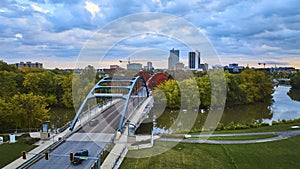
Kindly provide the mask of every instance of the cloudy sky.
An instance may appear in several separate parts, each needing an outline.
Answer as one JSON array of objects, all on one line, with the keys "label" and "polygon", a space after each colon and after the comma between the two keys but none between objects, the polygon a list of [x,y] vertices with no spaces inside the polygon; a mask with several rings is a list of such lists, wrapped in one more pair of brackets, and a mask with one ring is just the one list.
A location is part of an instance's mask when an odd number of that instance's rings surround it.
[{"label": "cloudy sky", "polygon": [[[224,65],[234,62],[244,65],[259,67],[258,62],[267,63],[266,67],[292,66],[300,68],[300,5],[298,0],[253,0],[249,1],[233,0],[212,1],[206,0],[175,0],[171,1],[161,0],[135,1],[123,0],[114,1],[104,0],[0,0],[0,59],[9,63],[14,63],[22,61],[42,62],[46,68],[73,68],[79,65],[92,64],[97,67],[109,67],[109,64],[118,64],[125,66],[124,62],[120,64],[119,60],[126,60],[130,57],[132,61],[140,62],[153,61],[154,66],[160,68],[167,67],[167,59],[170,48],[180,49],[180,60],[187,65],[187,51],[199,49],[202,54],[202,61],[212,64],[220,64]],[[210,61],[213,51],[205,52],[212,47],[218,55],[219,61]],[[199,41],[200,47],[190,46],[192,41]]]}]

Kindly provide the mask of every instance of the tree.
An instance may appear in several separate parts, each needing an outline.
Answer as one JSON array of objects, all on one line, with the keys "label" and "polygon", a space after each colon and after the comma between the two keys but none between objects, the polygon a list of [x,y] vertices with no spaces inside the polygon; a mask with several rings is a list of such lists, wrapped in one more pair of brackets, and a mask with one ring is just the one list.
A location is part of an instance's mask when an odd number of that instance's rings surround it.
[{"label": "tree", "polygon": [[191,78],[190,78],[179,82],[178,85],[180,89],[181,102],[184,107],[188,109],[192,109],[196,108],[198,109],[200,105],[200,97],[198,87],[196,82],[195,79]]},{"label": "tree", "polygon": [[11,97],[18,92],[17,84],[16,80],[17,74],[13,72],[9,72],[5,70],[6,71],[0,71],[0,95],[2,98],[6,98]]},{"label": "tree", "polygon": [[65,76],[61,85],[62,87],[63,94],[62,95],[62,103],[63,103],[65,107],[70,108],[74,107],[73,106],[72,89],[72,84],[73,74],[68,74],[70,75]]},{"label": "tree", "polygon": [[157,86],[154,91],[154,97],[158,102],[162,99],[166,99],[167,103],[167,107],[174,109],[176,108],[180,108],[180,93],[178,85],[176,80],[171,79],[166,81],[165,81]]},{"label": "tree", "polygon": [[25,75],[23,84],[28,94],[29,93],[33,93],[36,95],[43,96],[47,99],[47,103],[50,105],[52,105],[57,104],[56,89],[54,77],[54,74],[49,72],[44,72],[38,72],[36,73],[32,72],[28,73]]},{"label": "tree", "polygon": [[10,108],[8,103],[4,100],[0,98],[0,131],[2,131],[2,132],[7,129],[14,127],[12,124],[12,120],[9,115],[10,115]]},{"label": "tree", "polygon": [[199,92],[200,94],[200,98],[201,106],[204,107],[209,107],[211,102],[211,92],[210,81],[208,75],[204,75],[203,77],[196,78],[197,83]]},{"label": "tree", "polygon": [[9,113],[9,118],[11,119],[11,123],[13,123],[15,127],[20,128],[39,128],[42,122],[43,122],[50,119],[49,110],[50,109],[47,109],[48,104],[46,102],[46,98],[42,96],[35,95],[32,93],[28,93],[30,94],[16,94],[11,100],[8,106],[12,108]]},{"label": "tree", "polygon": [[292,75],[291,78],[291,84],[292,88],[296,89],[300,89],[300,71],[298,71],[298,72]]}]

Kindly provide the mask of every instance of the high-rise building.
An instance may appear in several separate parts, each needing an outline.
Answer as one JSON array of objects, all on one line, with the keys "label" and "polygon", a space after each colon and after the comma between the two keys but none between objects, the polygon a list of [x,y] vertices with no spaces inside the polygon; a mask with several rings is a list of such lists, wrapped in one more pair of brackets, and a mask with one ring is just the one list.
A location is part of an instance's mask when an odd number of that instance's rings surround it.
[{"label": "high-rise building", "polygon": [[199,66],[201,65],[200,62],[200,53],[197,49],[195,52],[189,52],[188,61],[188,68],[192,70],[198,70],[202,67]]},{"label": "high-rise building", "polygon": [[171,70],[175,70],[175,67],[176,63],[179,63],[179,50],[174,50],[174,47],[171,51],[170,49],[170,54],[168,60],[168,69]]},{"label": "high-rise building", "polygon": [[147,63],[147,67],[146,70],[153,70],[152,62],[148,61]]}]

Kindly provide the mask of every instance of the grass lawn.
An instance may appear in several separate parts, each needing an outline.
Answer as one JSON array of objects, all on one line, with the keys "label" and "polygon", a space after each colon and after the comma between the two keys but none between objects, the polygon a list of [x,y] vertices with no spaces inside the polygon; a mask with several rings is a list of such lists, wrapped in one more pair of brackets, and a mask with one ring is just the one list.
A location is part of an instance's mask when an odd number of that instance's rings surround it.
[{"label": "grass lawn", "polygon": [[261,135],[253,135],[237,136],[212,136],[208,138],[206,137],[192,137],[187,139],[192,139],[196,140],[200,139],[217,140],[249,140],[262,139],[269,138],[277,136],[278,135],[270,134],[265,134]]},{"label": "grass lawn", "polygon": [[36,147],[36,146],[25,144],[23,140],[25,139],[21,136],[20,137],[16,137],[17,141],[16,143],[10,143],[12,144],[6,143],[4,143],[0,145],[0,168],[2,168],[8,164],[21,156],[21,153],[24,149],[24,151],[28,151]]},{"label": "grass lawn", "polygon": [[162,142],[155,142],[155,146],[150,149],[135,151],[129,151],[128,155],[142,155],[143,153],[154,154],[160,149],[166,148],[165,149],[170,148],[170,149],[162,154],[145,158],[126,158],[121,165],[121,169],[162,169],[182,169],[180,168],[195,169],[220,168],[229,169],[234,168],[247,169],[260,168],[258,169],[281,168],[295,169],[300,168],[299,158],[300,160],[300,136],[289,138],[290,139],[273,142],[249,144],[229,145],[194,144],[192,143],[180,143],[171,148],[169,147],[172,143]]},{"label": "grass lawn", "polygon": [[[212,133],[218,134],[235,133],[243,133],[260,132],[272,132],[281,131],[294,130],[298,130],[296,129],[291,129],[292,126],[300,126],[300,122],[295,122],[293,123],[281,124],[269,126],[264,126],[256,128],[243,129],[235,130],[227,130],[215,131]],[[189,134],[198,134],[201,132],[192,132]],[[203,134],[206,132],[202,132]]]}]

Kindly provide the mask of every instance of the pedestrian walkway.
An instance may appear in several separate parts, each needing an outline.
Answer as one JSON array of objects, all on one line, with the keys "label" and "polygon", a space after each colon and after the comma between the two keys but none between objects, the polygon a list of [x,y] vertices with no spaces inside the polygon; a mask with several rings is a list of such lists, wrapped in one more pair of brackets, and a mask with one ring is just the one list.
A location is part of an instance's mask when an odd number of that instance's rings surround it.
[{"label": "pedestrian walkway", "polygon": [[300,135],[300,130],[288,130],[290,131],[274,132],[261,132],[233,134],[205,134],[191,135],[191,137],[203,137],[222,136],[237,136],[254,135],[258,135],[273,134],[278,136],[263,139],[245,140],[216,140],[198,139],[190,139],[170,138],[160,138],[156,140],[162,141],[173,142],[177,142],[196,143],[217,144],[241,144],[258,143],[269,142],[273,141],[277,141]]}]

